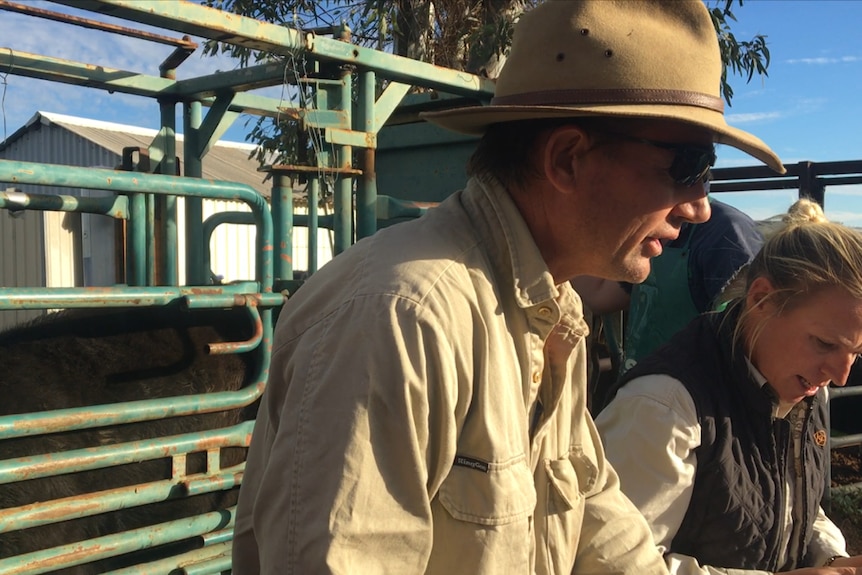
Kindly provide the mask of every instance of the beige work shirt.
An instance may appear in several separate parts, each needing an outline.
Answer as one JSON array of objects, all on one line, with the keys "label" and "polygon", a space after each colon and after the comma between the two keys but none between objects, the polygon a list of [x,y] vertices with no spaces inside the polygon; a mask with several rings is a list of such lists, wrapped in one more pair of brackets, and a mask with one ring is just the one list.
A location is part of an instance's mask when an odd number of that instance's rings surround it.
[{"label": "beige work shirt", "polygon": [[586,405],[586,328],[580,300],[568,283],[556,286],[522,218],[507,192],[493,183],[476,180],[421,218],[382,230],[352,247],[317,272],[284,306],[276,329],[269,380],[258,417],[241,490],[233,547],[234,574],[485,574],[489,575],[595,573],[666,574],[666,567],[643,518],[619,489],[618,479],[606,461]]}]

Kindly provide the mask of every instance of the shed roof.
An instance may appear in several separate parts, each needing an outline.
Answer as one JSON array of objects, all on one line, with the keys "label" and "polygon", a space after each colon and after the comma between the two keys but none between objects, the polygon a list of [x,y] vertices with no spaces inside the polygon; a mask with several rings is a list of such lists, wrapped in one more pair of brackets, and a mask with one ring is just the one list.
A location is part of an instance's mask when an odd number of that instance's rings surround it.
[{"label": "shed roof", "polygon": [[[157,130],[72,116],[39,111],[25,124],[0,144],[0,152],[17,140],[45,125],[53,125],[69,131],[96,144],[122,157],[123,149],[127,147],[148,147],[158,133]],[[203,159],[202,166],[203,177],[209,179],[235,182],[248,185],[266,197],[270,196],[270,184],[264,181],[266,174],[257,170],[259,165],[256,159],[249,157],[256,146],[247,143],[218,141]],[[182,134],[177,134],[177,155],[182,166],[183,159]]]}]

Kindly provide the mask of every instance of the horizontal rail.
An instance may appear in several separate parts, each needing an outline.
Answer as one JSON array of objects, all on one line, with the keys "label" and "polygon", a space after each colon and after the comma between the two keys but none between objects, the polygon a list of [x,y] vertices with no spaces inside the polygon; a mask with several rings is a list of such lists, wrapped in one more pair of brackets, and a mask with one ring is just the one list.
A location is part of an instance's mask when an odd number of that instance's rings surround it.
[{"label": "horizontal rail", "polygon": [[242,293],[231,293],[226,291],[224,294],[209,294],[205,295],[194,293],[184,295],[183,299],[184,303],[188,309],[206,309],[251,306],[265,308],[280,307],[287,299],[285,295],[280,293],[269,293],[265,294],[240,292]]},{"label": "horizontal rail", "polygon": [[256,382],[236,391],[216,392],[193,395],[140,400],[94,406],[83,408],[69,408],[47,411],[8,415],[0,417],[0,440],[38,435],[63,431],[77,430],[161,419],[170,417],[201,414],[240,408],[249,405],[258,399],[262,393],[265,382]]},{"label": "horizontal rail", "polygon": [[178,300],[184,300],[190,308],[202,309],[245,305],[245,301],[254,300],[259,307],[278,307],[284,303],[285,295],[278,293],[256,293],[260,286],[253,282],[244,282],[240,284],[228,284],[217,286],[189,286],[179,287],[157,286],[126,286],[71,288],[18,287],[12,288],[0,288],[0,310],[43,309],[68,308],[142,307],[167,305]]},{"label": "horizontal rail", "polygon": [[[220,574],[230,570],[231,564],[232,541],[225,541],[212,546],[208,546],[171,557],[118,570],[108,572],[102,575],[163,575],[168,572],[172,574],[176,572],[186,575],[201,575]],[[205,541],[209,534],[205,534],[201,536]]]},{"label": "horizontal rail", "polygon": [[240,484],[244,463],[212,474],[196,474],[188,476],[180,482],[175,479],[163,480],[68,497],[47,501],[42,501],[14,508],[0,509],[0,533],[15,531],[43,525],[92,516],[113,511],[212,492],[228,490]]},{"label": "horizontal rail", "polygon": [[202,536],[202,541],[205,546],[214,546],[232,540],[233,530],[231,529],[225,529],[225,530],[209,533]]},{"label": "horizontal rail", "polygon": [[13,212],[27,210],[77,212],[98,214],[120,219],[129,219],[129,202],[128,197],[122,195],[101,197],[81,197],[65,195],[61,195],[26,193],[13,188],[9,188],[4,191],[0,191],[0,208],[4,208]]},{"label": "horizontal rail", "polygon": [[0,461],[0,485],[24,480],[47,477],[68,473],[106,468],[119,465],[169,457],[176,455],[204,451],[211,448],[232,446],[249,447],[254,421],[245,421],[229,428],[204,431],[111,445],[78,449],[67,451]]},{"label": "horizontal rail", "polygon": [[109,287],[61,288],[25,287],[0,288],[0,310],[110,307],[139,307],[167,305],[188,295],[223,295],[224,287],[172,287],[154,286],[150,287],[128,286]]},{"label": "horizontal rail", "polygon": [[206,561],[186,566],[182,571],[187,575],[209,575],[215,573],[222,573],[231,569],[232,565],[232,559],[231,555],[232,545],[221,544],[225,551],[213,557]]},{"label": "horizontal rail", "polygon": [[862,434],[854,434],[850,435],[846,435],[838,437],[832,436],[830,439],[831,448],[835,449],[850,446],[862,444]]},{"label": "horizontal rail", "polygon": [[[0,573],[7,575],[38,575],[62,568],[72,567],[116,556],[198,536],[233,525],[235,514],[235,506],[231,508],[111,535],[105,536],[0,560]],[[134,573],[140,573],[136,566]]]},{"label": "horizontal rail", "polygon": [[[856,434],[844,435],[836,437],[830,433],[830,444],[832,449],[840,448],[855,445],[862,444],[862,434]],[[830,387],[828,391],[830,404],[835,400],[843,397],[862,396],[862,386],[844,387]]]},{"label": "horizontal rail", "polygon": [[4,0],[0,0],[0,10],[6,10],[34,16],[91,29],[120,34],[126,36],[186,49],[193,50],[197,48],[197,44],[186,37],[179,39],[141,30],[133,29],[95,20],[43,9]]},{"label": "horizontal rail", "polygon": [[862,395],[862,385],[852,385],[848,387],[847,386],[838,388],[836,387],[829,387],[829,392],[830,400],[836,398],[852,396]]},{"label": "horizontal rail", "polygon": [[492,98],[494,90],[494,82],[487,78],[356,45],[278,24],[266,22],[189,2],[142,2],[138,0],[52,0],[55,2],[94,12],[106,12],[115,17],[177,32],[286,56],[292,56],[300,52],[312,58],[356,66],[364,70],[373,70],[382,78],[413,85],[419,85],[449,93],[475,98]]},{"label": "horizontal rail", "polygon": [[217,181],[198,178],[129,172],[123,171],[6,160],[0,160],[0,181],[18,185],[26,184],[106,190],[118,193],[139,193],[239,201],[248,205],[255,219],[258,231],[256,235],[256,268],[262,292],[271,292],[273,280],[273,222],[266,199],[249,186],[231,182]]}]

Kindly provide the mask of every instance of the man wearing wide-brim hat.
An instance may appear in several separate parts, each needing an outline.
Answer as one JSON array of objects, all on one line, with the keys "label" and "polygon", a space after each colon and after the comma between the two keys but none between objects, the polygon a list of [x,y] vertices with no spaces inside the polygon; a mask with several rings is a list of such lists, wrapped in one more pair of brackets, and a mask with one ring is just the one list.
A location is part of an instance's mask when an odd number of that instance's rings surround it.
[{"label": "man wearing wide-brim hat", "polygon": [[427,114],[426,119],[450,129],[484,135],[469,165],[468,185],[418,220],[392,226],[356,244],[321,269],[284,305],[275,334],[269,380],[256,424],[240,496],[233,549],[233,573],[386,573],[471,574],[667,573],[644,519],[620,490],[617,476],[607,464],[586,404],[586,326],[580,299],[568,283],[577,274],[631,282],[643,281],[664,240],[675,239],[683,222],[703,222],[710,216],[705,184],[718,142],[738,147],[782,172],[778,157],[761,140],[726,125],[720,96],[721,62],[711,17],[701,0],[640,1],[550,0],[524,15],[516,26],[513,45],[490,105]]}]

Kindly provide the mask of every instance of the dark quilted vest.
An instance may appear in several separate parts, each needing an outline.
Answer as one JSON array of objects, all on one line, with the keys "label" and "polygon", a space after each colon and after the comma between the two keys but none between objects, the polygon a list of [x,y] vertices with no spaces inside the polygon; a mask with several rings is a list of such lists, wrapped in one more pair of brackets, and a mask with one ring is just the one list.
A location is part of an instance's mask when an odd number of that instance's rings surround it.
[{"label": "dark quilted vest", "polygon": [[822,392],[807,400],[808,407],[803,429],[802,477],[804,498],[802,513],[803,528],[798,556],[789,558],[786,565],[778,565],[781,518],[785,512],[782,490],[787,474],[794,473],[790,421],[772,419],[773,394],[767,384],[760,388],[750,376],[742,349],[737,347],[733,355],[732,336],[739,310],[734,307],[724,312],[699,316],[654,354],[642,360],[620,381],[618,388],[637,376],[660,373],[670,375],[683,383],[694,400],[702,433],[701,445],[696,449],[697,466],[691,503],[669,551],[695,557],[700,563],[718,567],[775,571],[810,566],[806,556],[815,517],[824,492],[826,467],[829,463],[828,449],[814,440],[815,432],[825,431],[826,407]]}]

